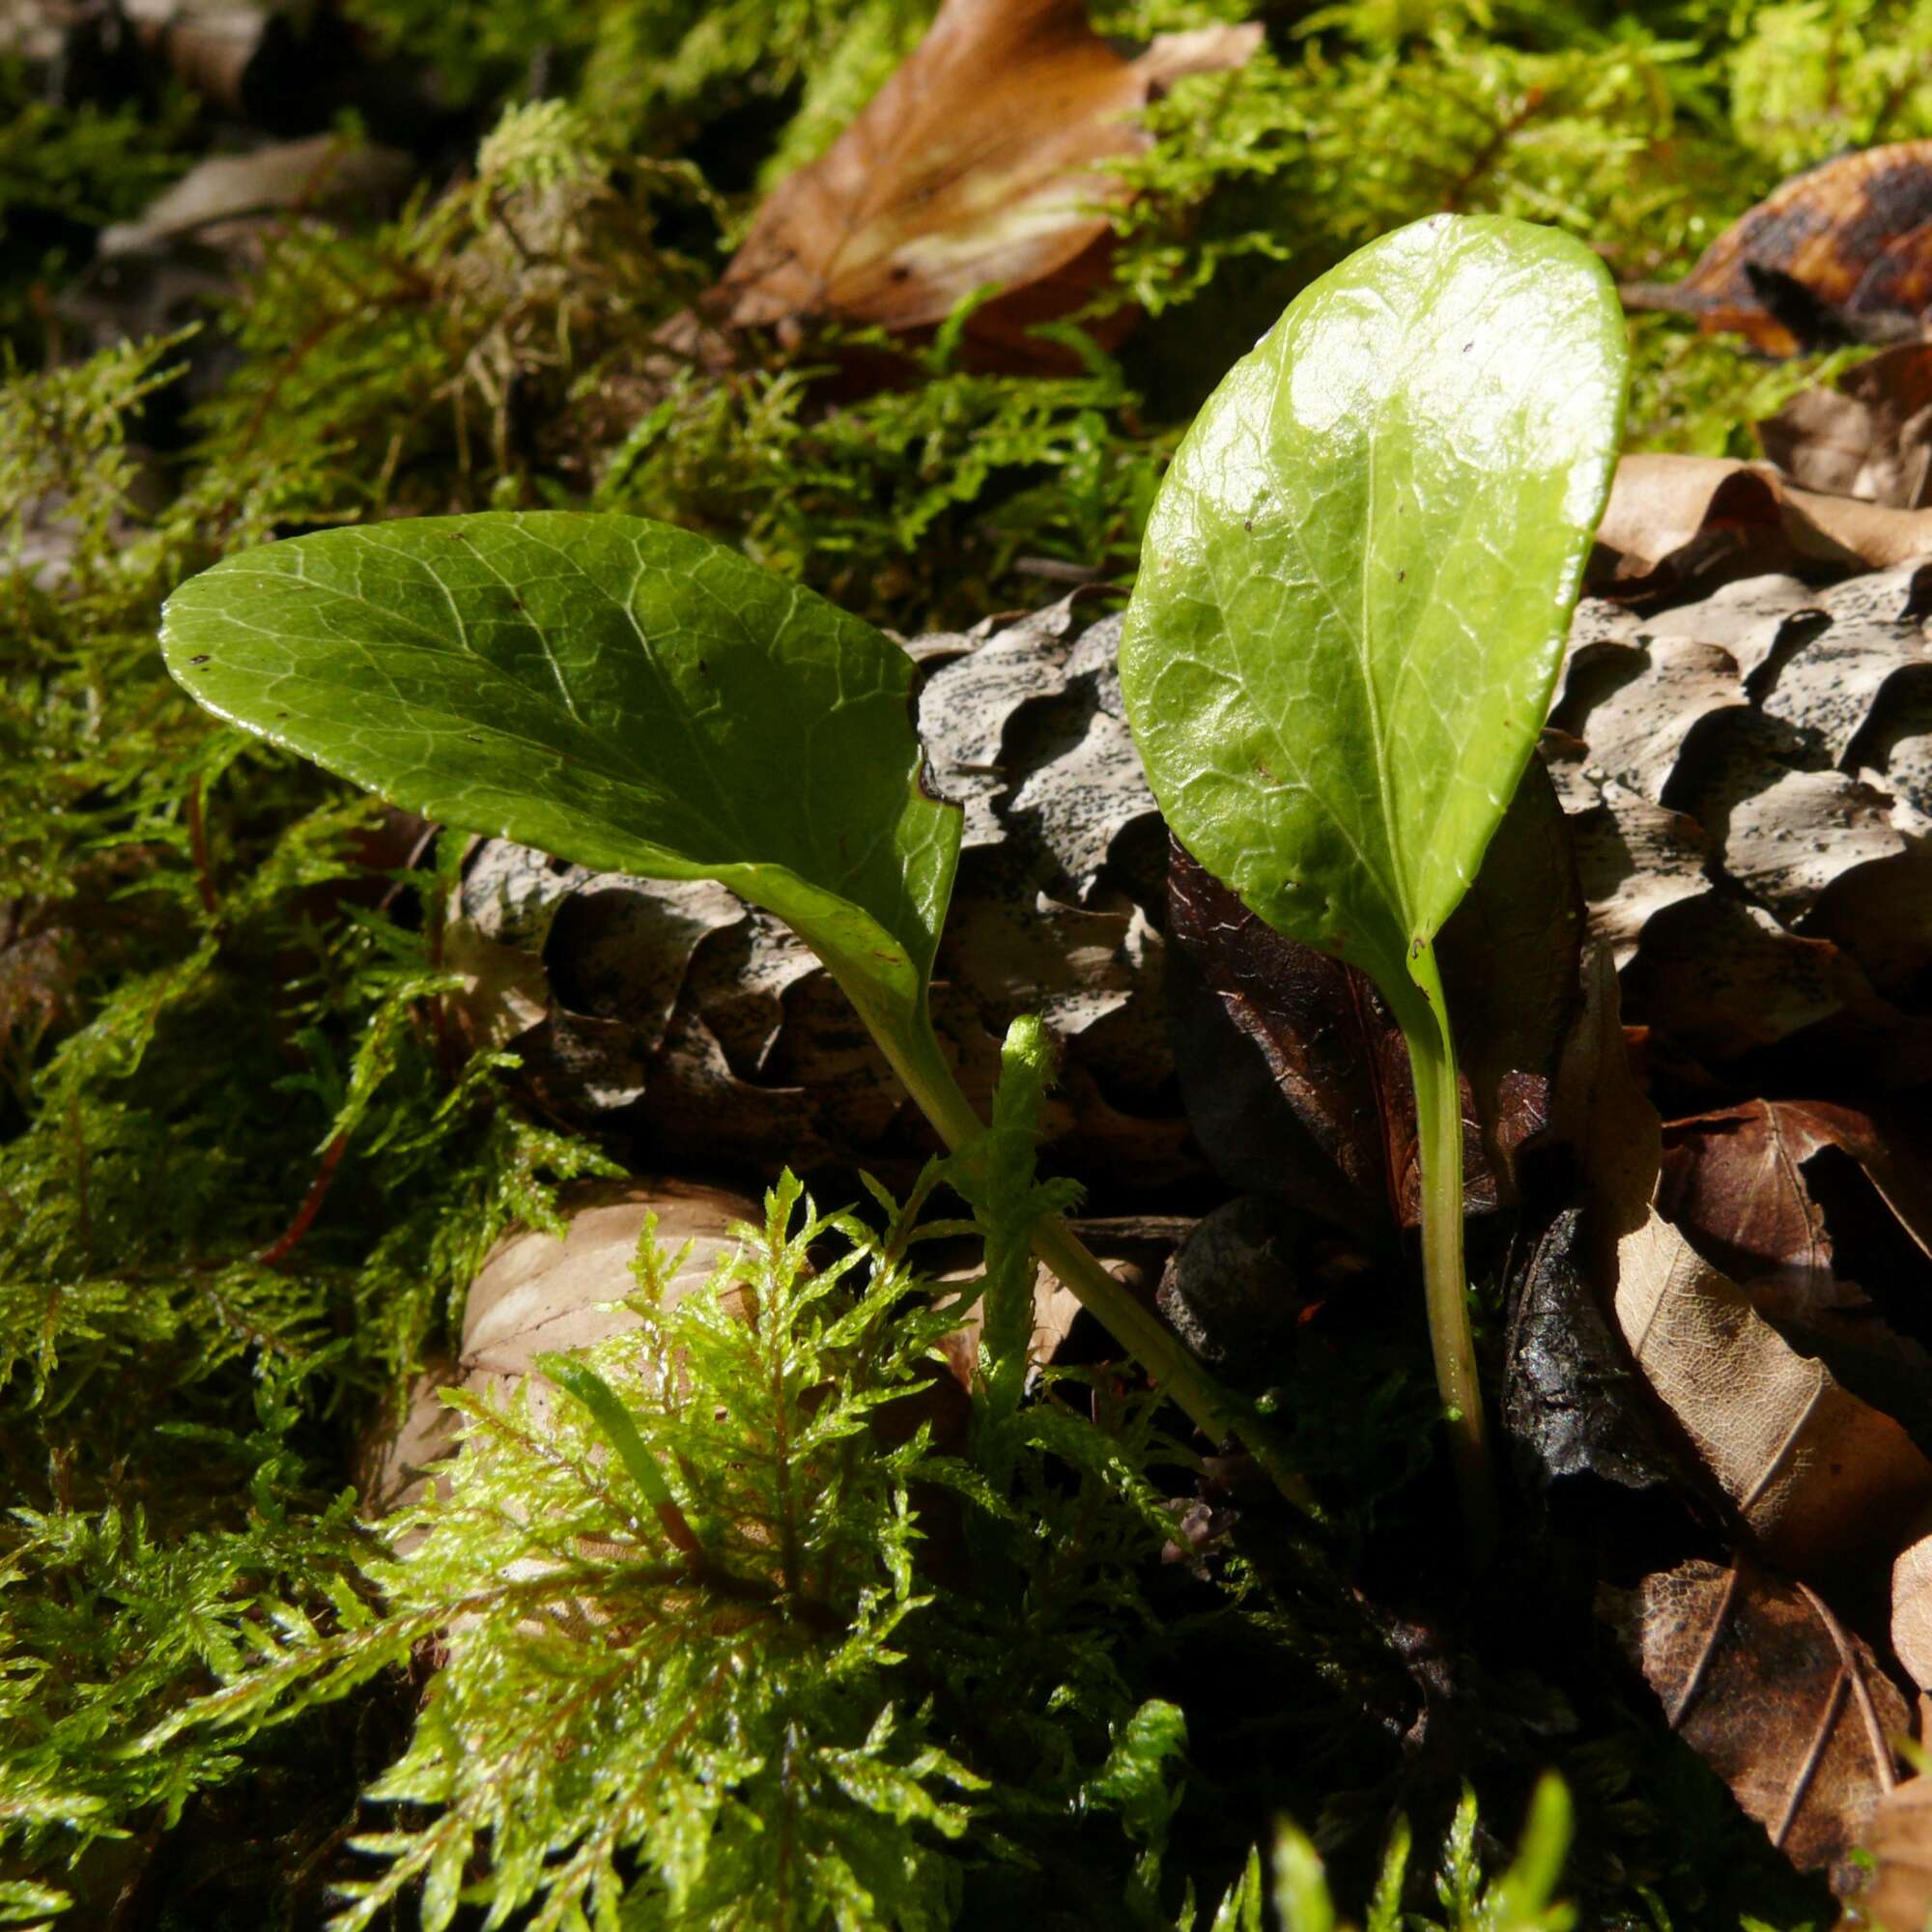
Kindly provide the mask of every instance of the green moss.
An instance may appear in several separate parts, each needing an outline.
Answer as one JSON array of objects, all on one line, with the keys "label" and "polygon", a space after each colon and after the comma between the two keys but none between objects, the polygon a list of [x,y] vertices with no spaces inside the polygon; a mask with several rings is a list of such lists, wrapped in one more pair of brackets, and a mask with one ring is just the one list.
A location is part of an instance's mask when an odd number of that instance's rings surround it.
[{"label": "green moss", "polygon": [[[338,1879],[393,1888],[418,1859],[445,1884],[473,1841],[477,1880],[505,1899],[569,1891],[542,1847],[567,1844],[594,1892],[620,1840],[640,1870],[636,1923],[697,1913],[711,1882],[770,1887],[772,1843],[749,1828],[787,1755],[824,1798],[824,1854],[908,1916],[1175,1925],[1187,1889],[1218,1899],[1274,1808],[1313,1819],[1356,1861],[1385,1814],[1407,1680],[1314,1551],[1262,1548],[1214,1558],[1211,1585],[1151,1560],[1172,1528],[1156,1411],[1094,1373],[1018,1398],[1004,1329],[972,1464],[852,1444],[827,1531],[827,1613],[855,1635],[843,1679],[819,1633],[775,1614],[703,1741],[662,1816],[602,1801],[639,1788],[638,1738],[729,1648],[710,1630],[681,1658],[610,1623],[529,1639],[508,1597],[411,1739],[410,1637],[446,1620],[451,1595],[573,1522],[618,1529],[582,1414],[565,1467],[504,1423],[481,1423],[463,1493],[421,1568],[384,1550],[342,1497],[351,1443],[451,1328],[478,1259],[512,1220],[550,1224],[557,1182],[613,1163],[519,1113],[505,1058],[465,1058],[441,1024],[438,917],[452,858],[311,770],[220,731],[164,678],[152,641],[161,598],[224,551],[316,523],[517,504],[623,506],[699,527],[904,633],[1048,600],[1073,576],[1124,582],[1160,469],[1197,401],[1302,284],[1372,234],[1447,205],[1550,220],[1603,247],[1621,277],[1669,278],[1785,169],[1854,141],[1925,133],[1924,5],[1347,6],[1281,19],[1247,69],[1185,81],[1151,110],[1159,144],[1124,168],[1142,195],[1121,217],[1116,284],[1050,374],[988,373],[953,324],[923,344],[823,330],[681,368],[660,333],[713,279],[764,185],[822,151],[924,28],[931,0],[788,0],[783,7],[358,0],[359,18],[493,128],[473,173],[376,222],[290,217],[205,329],[43,371],[36,280],[55,293],[99,223],[131,215],[210,139],[182,101],[66,109],[0,72],[0,191],[16,275],[0,287],[0,325],[17,348],[0,407],[0,1467],[17,1509],[0,1532],[0,1921],[87,1920],[132,1868],[157,1873],[158,1911],[256,1928],[274,1895],[293,1923]],[[1684,1752],[1594,1778],[1587,1742],[1567,1749],[1592,1891],[1634,1921],[1629,1872],[1690,1921],[1712,1896],[1797,1919],[1791,1881],[1712,1885],[1697,1835],[1750,1865],[1728,1798]],[[1421,1530],[1425,1382],[1399,1334],[1282,1391],[1310,1472],[1351,1499],[1340,1543]],[[1662,316],[1636,322],[1635,446],[1754,455],[1748,424],[1852,356],[1770,365]],[[797,1311],[794,1368],[857,1410],[907,1384],[932,1319],[917,1273],[851,1223],[853,1273]],[[449,1742],[472,1722],[524,1751],[575,1682],[600,1714],[584,1775],[472,1779]],[[915,1476],[959,1490],[974,1584],[935,1580],[902,1499]],[[1130,38],[1243,15],[1239,0],[1132,0],[1095,18]],[[1030,1168],[980,1203],[1009,1329]],[[772,1465],[736,1460],[708,1441],[720,1521],[770,1517]],[[354,1790],[385,1777],[395,1833],[362,1861],[329,1845],[355,1827]],[[668,1600],[635,1566],[601,1559],[570,1581],[629,1613]],[[619,1350],[606,1378],[656,1427],[664,1396]],[[682,1338],[724,1378],[747,1338],[714,1322]],[[555,1522],[496,1507],[549,1484]],[[769,1547],[739,1551],[777,1604]],[[1120,348],[1104,325],[1123,302],[1142,312]],[[679,1861],[710,1832],[712,1877]],[[1673,1801],[1638,1815],[1653,1772]]]}]

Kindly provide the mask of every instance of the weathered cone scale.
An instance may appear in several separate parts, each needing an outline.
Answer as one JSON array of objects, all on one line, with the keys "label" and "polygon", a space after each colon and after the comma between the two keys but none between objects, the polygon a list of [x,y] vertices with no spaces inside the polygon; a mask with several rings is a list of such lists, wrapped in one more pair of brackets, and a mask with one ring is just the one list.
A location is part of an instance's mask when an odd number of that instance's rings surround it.
[{"label": "weathered cone scale", "polygon": [[[935,788],[965,809],[962,860],[932,992],[935,1021],[970,1096],[988,1104],[1006,1025],[1021,1011],[1041,1011],[1063,1049],[1062,1081],[1045,1122],[1060,1171],[1143,1188],[1199,1170],[1175,1092],[1161,998],[1164,838],[1124,722],[1114,667],[1118,620],[1079,630],[1069,601],[1013,624],[918,639],[909,647],[928,668],[919,713]],[[537,1104],[574,1126],[622,1125],[659,1160],[742,1160],[765,1171],[781,1158],[801,1173],[834,1159],[857,1159],[888,1174],[930,1151],[929,1133],[829,975],[787,927],[716,885],[600,875],[495,839],[472,850],[447,923],[445,958],[471,981],[453,1009],[475,1043],[513,1048]]]},{"label": "weathered cone scale", "polygon": [[[1932,960],[1932,566],[1917,563],[1819,587],[1786,575],[1740,579],[1702,600],[1641,615],[1602,598],[1581,603],[1544,755],[1568,822],[1593,934],[1613,949],[1628,1011],[1668,1061],[1709,1067],[1792,1040],[1826,1040],[1861,1077],[1904,1086],[1932,1074],[1932,1028],[1923,990]],[[984,1105],[1006,1024],[1021,1009],[1041,1010],[1063,1049],[1063,1083],[1045,1121],[1056,1167],[1088,1179],[1139,1190],[1199,1172],[1168,1041],[1165,838],[1124,721],[1115,668],[1119,620],[1078,628],[1071,600],[1019,621],[916,639],[907,647],[928,668],[919,714],[936,788],[964,807],[964,848],[933,994],[936,1022],[971,1094]],[[513,1048],[537,1104],[574,1126],[623,1128],[653,1158],[813,1166],[855,1158],[890,1172],[929,1151],[927,1132],[830,978],[787,928],[718,886],[593,874],[502,840],[476,846],[451,908],[445,956],[470,982],[452,1009],[474,1043]]]}]

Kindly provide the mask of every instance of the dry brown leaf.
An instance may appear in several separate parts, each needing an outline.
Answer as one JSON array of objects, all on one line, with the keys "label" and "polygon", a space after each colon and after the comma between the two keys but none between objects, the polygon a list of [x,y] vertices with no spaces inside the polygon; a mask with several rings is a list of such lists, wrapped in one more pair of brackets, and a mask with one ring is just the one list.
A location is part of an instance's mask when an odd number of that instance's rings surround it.
[{"label": "dry brown leaf", "polygon": [[1593,941],[1608,949],[1616,966],[1626,966],[1635,954],[1652,919],[1669,906],[1709,894],[1710,844],[1700,826],[1688,815],[1662,808],[1591,763],[1586,743],[1553,729],[1545,736],[1543,754],[1567,814],[1579,883],[1588,906],[1588,932]]},{"label": "dry brown leaf", "polygon": [[1894,339],[1914,328],[1932,298],[1932,140],[1887,145],[1837,157],[1786,182],[1718,238],[1684,280],[1670,286],[1639,285],[1623,290],[1627,307],[1672,309],[1695,316],[1706,330],[1736,330],[1767,355],[1789,355],[1818,339]]},{"label": "dry brown leaf", "polygon": [[1767,1559],[1798,1575],[1826,1576],[1861,1557],[1894,1554],[1907,1528],[1932,1504],[1932,1465],[1897,1422],[1849,1394],[1820,1362],[1799,1353],[1753,1309],[1746,1293],[1697,1253],[1657,1208],[1662,1124],[1631,1070],[1617,1020],[1614,980],[1600,955],[1588,974],[1584,1011],[1559,1068],[1553,1108],[1557,1130],[1577,1147],[1594,1190],[1599,1281],[1615,1281],[1612,1313],[1634,1360]]},{"label": "dry brown leaf", "polygon": [[786,179],[767,200],[709,304],[714,321],[741,327],[828,316],[904,331],[940,323],[967,296],[989,285],[1020,290],[1066,272],[1109,235],[1109,213],[1130,199],[1130,189],[1102,164],[1146,148],[1149,138],[1133,120],[1155,91],[1185,74],[1238,66],[1261,44],[1260,25],[1220,26],[1158,38],[1137,60],[1124,60],[1089,27],[1082,0],[947,0],[924,40],[825,156]]},{"label": "dry brown leaf", "polygon": [[1894,1549],[1907,1524],[1932,1502],[1932,1465],[1896,1422],[1849,1394],[1820,1362],[1796,1352],[1755,1310],[1746,1293],[1698,1255],[1677,1229],[1654,1212],[1619,1241],[1615,1314],[1626,1340],[1659,1398],[1668,1406],[1770,1561],[1801,1574],[1822,1574],[1867,1551]]},{"label": "dry brown leaf", "polygon": [[[1168,1216],[1077,1217],[1071,1225],[1092,1253],[1143,1301],[1151,1301],[1166,1262],[1194,1224],[1188,1217]],[[1043,1265],[1037,1268],[1034,1289],[1034,1326],[1028,1345],[1029,1383],[1057,1358],[1082,1310],[1080,1300]],[[977,1371],[979,1345],[983,1326],[983,1301],[976,1301],[956,1328],[943,1338],[940,1347],[959,1385],[970,1390]],[[940,1281],[967,1281],[978,1277],[980,1255],[954,1264],[949,1243],[924,1251],[923,1265],[937,1269]]]},{"label": "dry brown leaf", "polygon": [[1921,1525],[1924,1532],[1902,1550],[1893,1567],[1891,1585],[1891,1642],[1899,1659],[1921,1689],[1932,1692],[1932,1525]]},{"label": "dry brown leaf", "polygon": [[[1634,1012],[1685,1057],[1713,1064],[1832,1021],[1859,1047],[1841,1065],[1892,1087],[1925,1076],[1921,979],[1932,960],[1932,652],[1924,633],[1932,572],[1921,562],[1861,574],[1824,587],[1779,572],[1731,581],[1703,598],[1644,615],[1596,598],[1579,604],[1565,676],[1544,750],[1572,823],[1594,934],[1614,948]],[[1674,469],[1664,468],[1662,496],[1668,513]],[[1731,471],[1756,491],[1756,472]]]},{"label": "dry brown leaf", "polygon": [[[729,1227],[738,1219],[762,1224],[762,1208],[751,1196],[663,1177],[573,1184],[561,1191],[558,1205],[568,1223],[562,1238],[528,1229],[514,1229],[494,1246],[469,1289],[461,1349],[455,1357],[432,1364],[412,1384],[407,1408],[392,1426],[371,1433],[359,1454],[358,1489],[366,1511],[378,1517],[413,1504],[434,1478],[434,1465],[457,1448],[462,1419],[440,1397],[444,1388],[459,1387],[500,1403],[532,1375],[538,1353],[578,1350],[638,1325],[638,1318],[617,1304],[638,1288],[631,1266],[648,1214],[658,1215],[657,1240],[674,1254],[689,1240],[691,1253],[666,1287],[668,1308],[706,1282],[722,1260],[738,1246]],[[538,1377],[530,1392],[532,1411],[539,1421],[550,1413],[555,1393]]]},{"label": "dry brown leaf", "polygon": [[1647,1577],[1634,1591],[1604,1591],[1604,1605],[1628,1654],[1662,1702],[1668,1722],[1722,1777],[1743,1808],[1801,1870],[1833,1867],[1834,1884],[1851,1889],[1860,1880],[1847,1856],[1866,1839],[1881,1801],[1894,1788],[1893,1744],[1909,1727],[1908,1704],[1857,1635],[1847,1631],[1813,1590],[1742,1561],[1730,1569],[1695,1561]]},{"label": "dry brown leaf", "polygon": [[1754,425],[1765,455],[1801,487],[1908,509],[1932,504],[1932,345],[1909,344],[1889,349],[1840,378],[1835,387],[1815,387],[1799,393],[1774,417]]},{"label": "dry brown leaf", "polygon": [[150,204],[137,220],[111,225],[101,232],[97,252],[104,259],[130,256],[188,241],[214,252],[245,251],[260,244],[264,216],[356,208],[398,191],[414,174],[412,160],[396,150],[327,134],[263,146],[247,153],[208,156]]},{"label": "dry brown leaf", "polygon": [[1922,1932],[1932,1918],[1932,1776],[1920,1776],[1901,1782],[1880,1800],[1862,1840],[1877,1864],[1867,1889],[1855,1901],[1866,1923],[1882,1932]]},{"label": "dry brown leaf", "polygon": [[1620,460],[1590,572],[1593,583],[1619,595],[1805,566],[1884,569],[1932,554],[1932,509],[1905,509],[1799,488],[1769,464],[1682,455],[1638,453]]},{"label": "dry brown leaf", "polygon": [[[463,1387],[498,1402],[507,1399],[533,1371],[538,1353],[574,1351],[638,1325],[639,1317],[617,1304],[638,1290],[632,1266],[647,1216],[657,1215],[657,1241],[673,1254],[690,1243],[688,1256],[665,1286],[664,1305],[669,1309],[707,1282],[719,1264],[740,1246],[730,1228],[740,1220],[762,1225],[763,1208],[750,1195],[667,1176],[622,1181],[582,1183],[566,1191],[559,1204],[568,1223],[562,1239],[534,1229],[514,1230],[494,1247],[469,1290],[457,1373]],[[539,1415],[547,1411],[554,1397],[540,1378],[529,1399]]]}]

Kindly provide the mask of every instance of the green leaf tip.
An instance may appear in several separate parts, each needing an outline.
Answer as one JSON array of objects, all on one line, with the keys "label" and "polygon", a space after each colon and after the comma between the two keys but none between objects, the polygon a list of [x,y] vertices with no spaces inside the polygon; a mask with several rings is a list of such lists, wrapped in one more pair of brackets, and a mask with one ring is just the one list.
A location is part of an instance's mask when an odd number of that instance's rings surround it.
[{"label": "green leaf tip", "polygon": [[1309,287],[1215,391],[1177,453],[1150,523],[1122,648],[1122,690],[1153,792],[1178,839],[1271,925],[1390,980],[1433,938],[1475,873],[1541,729],[1621,435],[1626,360],[1620,308],[1604,266],[1577,241],[1516,219],[1438,215],[1385,236]]},{"label": "green leaf tip", "polygon": [[926,795],[911,711],[914,664],[874,628],[695,533],[632,516],[541,512],[429,518],[320,532],[237,554],[188,582],[166,604],[160,641],[169,670],[211,712],[457,829],[508,837],[594,867],[669,878],[714,877],[790,923],[856,994],[899,1014],[921,1011],[960,840],[958,810]]}]

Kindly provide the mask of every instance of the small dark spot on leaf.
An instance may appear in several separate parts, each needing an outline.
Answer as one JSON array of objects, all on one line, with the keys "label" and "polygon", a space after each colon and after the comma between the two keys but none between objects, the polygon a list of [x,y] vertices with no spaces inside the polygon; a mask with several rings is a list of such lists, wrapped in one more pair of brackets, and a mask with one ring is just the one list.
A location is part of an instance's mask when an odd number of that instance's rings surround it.
[{"label": "small dark spot on leaf", "polygon": [[1250,517],[1249,519],[1244,520],[1243,526],[1245,531],[1252,532],[1253,525],[1253,521]]},{"label": "small dark spot on leaf", "polygon": [[1466,354],[1473,349],[1474,344],[1472,340],[1464,344],[1462,353]]},{"label": "small dark spot on leaf", "polygon": [[189,658],[188,663],[192,666],[200,666],[208,663],[212,660],[209,654],[198,654]]},{"label": "small dark spot on leaf", "polygon": [[1399,569],[1397,579],[1398,582],[1406,582],[1406,569]]},{"label": "small dark spot on leaf", "polygon": [[708,677],[710,675],[707,661],[700,657],[696,661],[696,668],[700,675]]}]

